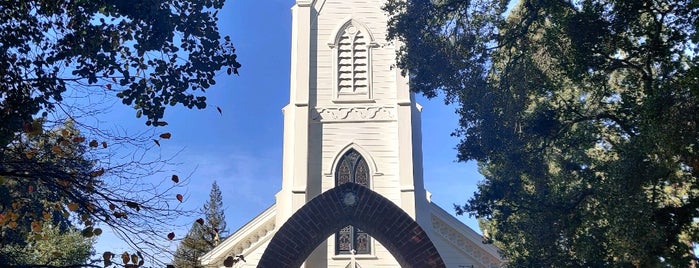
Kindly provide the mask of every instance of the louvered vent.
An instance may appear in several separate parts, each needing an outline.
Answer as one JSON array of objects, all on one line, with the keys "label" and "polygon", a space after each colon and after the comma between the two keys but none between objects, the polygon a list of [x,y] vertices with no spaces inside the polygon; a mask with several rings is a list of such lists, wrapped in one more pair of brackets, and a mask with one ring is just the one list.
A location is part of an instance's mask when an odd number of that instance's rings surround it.
[{"label": "louvered vent", "polygon": [[338,84],[338,94],[344,94],[361,95],[368,94],[368,40],[366,34],[353,25],[349,25],[340,37],[338,45],[338,66],[337,70]]}]

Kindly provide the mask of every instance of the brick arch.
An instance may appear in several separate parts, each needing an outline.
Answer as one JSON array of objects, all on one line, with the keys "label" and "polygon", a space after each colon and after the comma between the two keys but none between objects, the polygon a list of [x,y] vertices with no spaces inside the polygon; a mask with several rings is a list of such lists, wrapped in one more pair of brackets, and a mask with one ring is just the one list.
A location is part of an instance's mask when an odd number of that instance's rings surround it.
[{"label": "brick arch", "polygon": [[356,226],[365,231],[387,248],[402,267],[445,267],[443,260],[424,230],[407,214],[390,200],[367,188],[354,183],[346,183],[325,192],[311,200],[290,217],[280,228],[271,240],[264,252],[257,267],[267,268],[298,267],[303,263],[316,247],[341,228],[349,224]]}]

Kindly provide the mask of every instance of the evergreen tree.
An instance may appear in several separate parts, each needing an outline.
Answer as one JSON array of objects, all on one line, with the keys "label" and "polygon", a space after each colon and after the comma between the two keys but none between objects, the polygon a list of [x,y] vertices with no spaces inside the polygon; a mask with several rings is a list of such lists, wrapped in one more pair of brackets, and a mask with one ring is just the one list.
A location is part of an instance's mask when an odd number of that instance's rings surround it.
[{"label": "evergreen tree", "polygon": [[194,222],[187,234],[179,244],[175,253],[173,264],[176,268],[195,268],[202,267],[199,262],[199,258],[208,252],[211,248],[205,239],[206,237],[203,225],[197,222]]},{"label": "evergreen tree", "polygon": [[205,219],[200,218],[194,223],[176,250],[173,263],[176,268],[192,268],[201,267],[198,259],[218,245],[225,237],[228,233],[226,225],[221,192],[216,182],[214,180],[212,187],[209,200],[204,205],[202,209],[202,213]]},{"label": "evergreen tree", "polygon": [[31,240],[24,244],[11,244],[0,247],[0,267],[17,265],[25,266],[29,265],[44,266],[50,265],[59,267],[64,266],[79,265],[87,263],[90,257],[93,253],[94,238],[87,238],[82,235],[81,231],[71,228],[63,230],[57,226],[46,223],[41,233],[42,238]]},{"label": "evergreen tree", "polygon": [[226,224],[221,192],[215,180],[212,187],[209,200],[203,205],[202,212],[205,216],[204,232],[209,235],[205,239],[211,248],[217,246],[220,241],[224,239],[228,232]]}]

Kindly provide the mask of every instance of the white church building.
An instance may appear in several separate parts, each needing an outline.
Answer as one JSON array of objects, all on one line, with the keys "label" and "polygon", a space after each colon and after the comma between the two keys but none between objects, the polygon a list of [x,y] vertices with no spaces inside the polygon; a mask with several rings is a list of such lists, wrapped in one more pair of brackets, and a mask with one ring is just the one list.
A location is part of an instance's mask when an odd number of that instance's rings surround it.
[{"label": "white church building", "polygon": [[421,108],[408,88],[408,81],[395,66],[396,44],[386,41],[387,16],[383,10],[384,0],[297,0],[293,8],[290,101],[283,109],[284,119],[282,188],[276,195],[276,202],[227,238],[200,260],[205,267],[224,267],[223,261],[230,256],[243,255],[246,260],[235,263],[232,267],[335,267],[339,268],[354,267],[500,267],[504,263],[494,246],[482,243],[483,239],[479,234],[430,201],[430,195],[424,188],[422,166]]}]

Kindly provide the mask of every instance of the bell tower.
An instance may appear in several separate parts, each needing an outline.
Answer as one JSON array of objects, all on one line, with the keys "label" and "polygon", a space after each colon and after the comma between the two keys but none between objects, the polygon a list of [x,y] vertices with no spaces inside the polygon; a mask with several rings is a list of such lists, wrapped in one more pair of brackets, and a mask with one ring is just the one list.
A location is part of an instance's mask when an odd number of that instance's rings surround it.
[{"label": "bell tower", "polygon": [[[387,17],[381,8],[386,2],[373,0],[297,0],[292,10],[292,45],[290,101],[284,109],[283,176],[282,189],[277,195],[277,226],[281,225],[295,212],[314,197],[345,182],[354,182],[365,186],[395,203],[420,224],[429,224],[429,210],[422,175],[420,109],[408,87],[408,81],[395,66],[396,45],[386,41]],[[386,249],[361,230],[348,225],[322,243],[307,260],[307,267],[343,266],[347,259],[357,259],[371,266],[396,264]]]},{"label": "bell tower", "polygon": [[200,259],[204,267],[218,267],[233,256],[244,255],[247,261],[234,267],[325,267],[346,268],[369,267],[458,267],[497,268],[504,263],[494,246],[483,244],[483,237],[429,200],[423,182],[421,122],[421,109],[409,89],[408,81],[395,66],[397,44],[386,41],[388,17],[382,9],[387,0],[296,0],[292,10],[292,37],[290,95],[289,104],[283,108],[284,123],[282,185],[274,204],[256,216]]}]

